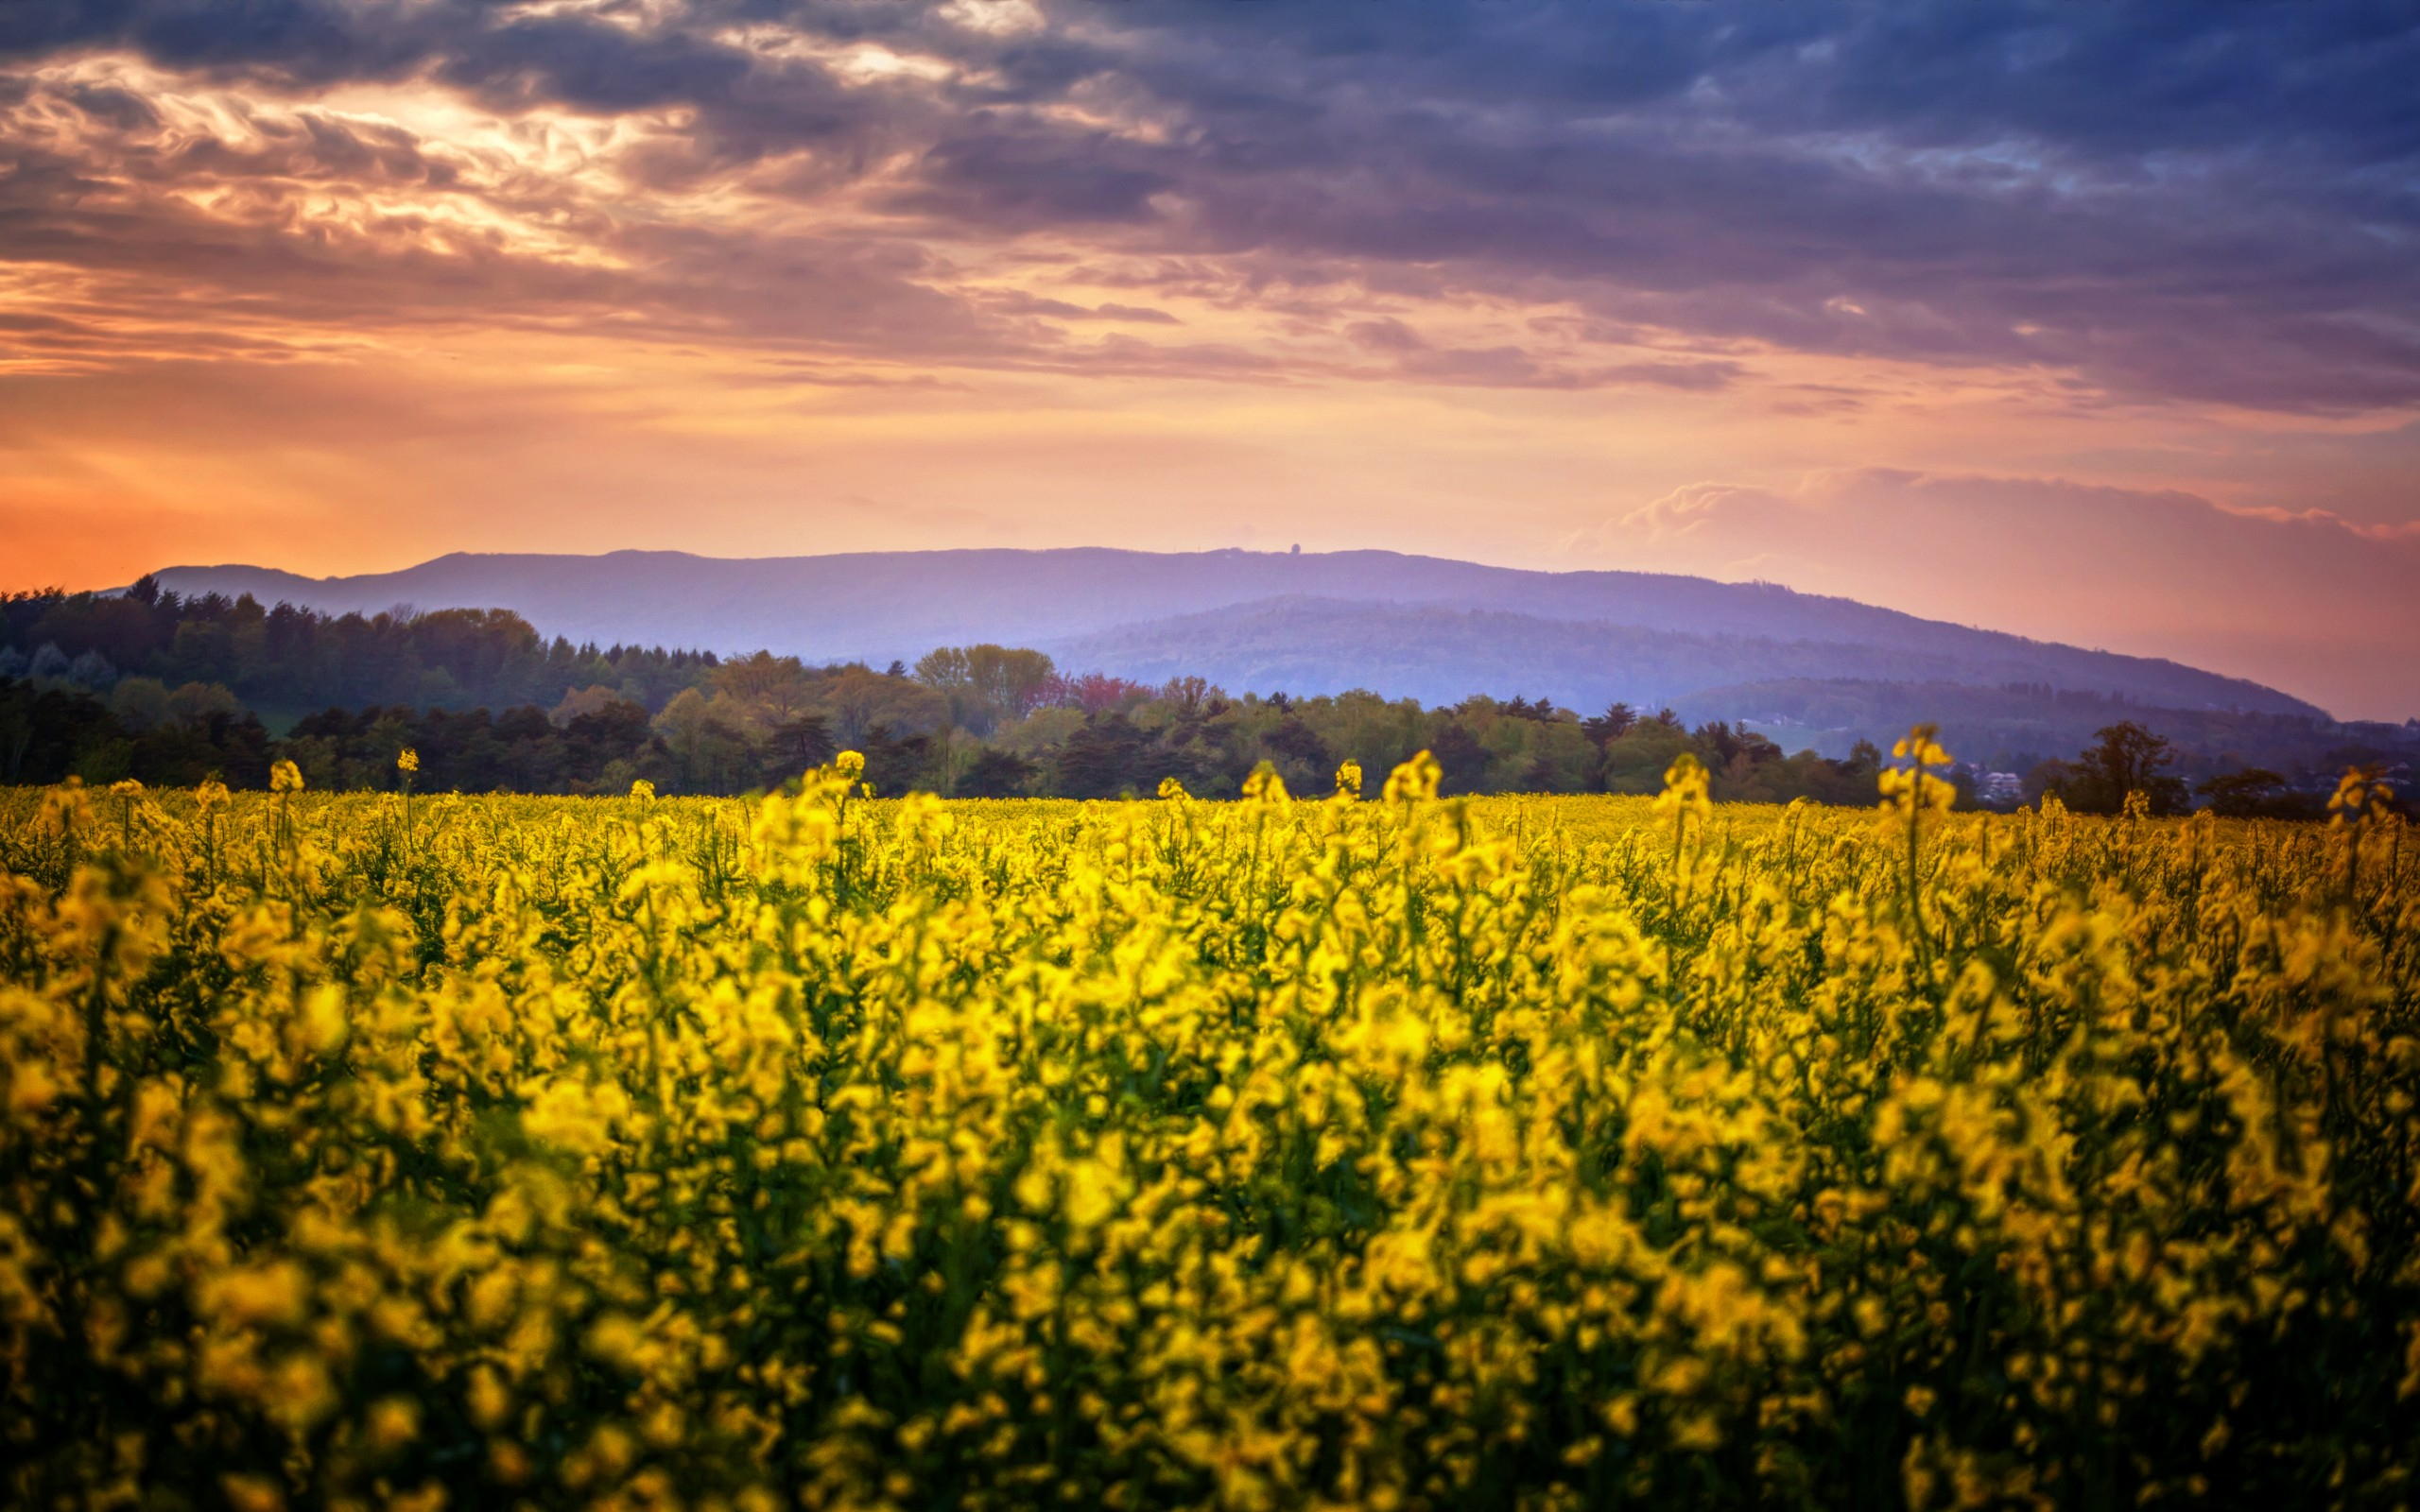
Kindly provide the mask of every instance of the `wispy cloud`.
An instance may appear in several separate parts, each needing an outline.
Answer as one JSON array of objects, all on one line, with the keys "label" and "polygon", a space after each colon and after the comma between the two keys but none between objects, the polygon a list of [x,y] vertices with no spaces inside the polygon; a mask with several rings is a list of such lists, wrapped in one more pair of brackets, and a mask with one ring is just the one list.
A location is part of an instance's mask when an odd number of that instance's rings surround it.
[{"label": "wispy cloud", "polygon": [[[8,258],[116,275],[169,272],[302,321],[381,313],[350,284],[375,281],[394,319],[585,319],[603,310],[643,331],[1015,363],[1053,348],[1048,326],[1013,326],[965,255],[1039,240],[1126,266],[1176,259],[1238,287],[1321,284],[1340,307],[1374,290],[1568,307],[1597,318],[1590,330],[1648,329],[1809,352],[2061,369],[2097,392],[2287,409],[2361,410],[2420,400],[2411,174],[2420,131],[2399,99],[2420,47],[2396,6],[2142,7],[1616,5],[1484,0],[1380,8],[1332,0],[1239,10],[1204,0],[1063,1],[1006,10],[899,4],[359,5],[306,0],[233,9],[155,0],[32,1],[5,21]],[[1589,382],[1586,361],[1520,343],[1406,362],[1405,377],[1514,387]],[[335,102],[383,92],[443,103],[406,121]],[[1653,370],[1599,360],[1598,373],[1657,382]]]}]

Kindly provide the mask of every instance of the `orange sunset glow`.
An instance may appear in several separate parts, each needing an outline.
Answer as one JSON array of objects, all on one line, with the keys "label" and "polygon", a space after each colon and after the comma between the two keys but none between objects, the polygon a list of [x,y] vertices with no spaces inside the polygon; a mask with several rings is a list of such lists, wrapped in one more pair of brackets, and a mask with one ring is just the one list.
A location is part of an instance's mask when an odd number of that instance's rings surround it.
[{"label": "orange sunset glow", "polygon": [[676,549],[726,558],[940,546],[1382,547],[1526,568],[1634,568],[1770,580],[1957,622],[2210,666],[2364,718],[2420,713],[2420,356],[2410,117],[2365,85],[2411,60],[2411,36],[2367,47],[2359,9],[2271,7],[2222,19],[2184,5],[2136,16],[1917,6],[961,0],[946,5],[287,3],[272,6],[30,5],[0,21],[0,588],[107,588],[172,563],[252,562],[313,576],[392,570],[445,552]]}]

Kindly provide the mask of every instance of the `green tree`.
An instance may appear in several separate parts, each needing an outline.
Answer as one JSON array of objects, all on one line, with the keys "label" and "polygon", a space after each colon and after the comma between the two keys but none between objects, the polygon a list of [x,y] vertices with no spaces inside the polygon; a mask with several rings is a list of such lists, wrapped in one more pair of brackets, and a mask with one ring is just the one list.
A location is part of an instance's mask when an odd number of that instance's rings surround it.
[{"label": "green tree", "polygon": [[710,699],[694,687],[683,690],[651,723],[672,752],[682,791],[695,793],[732,791],[754,765],[753,754],[743,731],[727,713],[731,704],[724,698]]},{"label": "green tree", "polygon": [[746,710],[752,723],[767,730],[793,721],[809,708],[814,695],[814,680],[796,657],[778,657],[761,649],[751,656],[725,661],[707,675],[709,684]]},{"label": "green tree", "polygon": [[818,691],[819,711],[829,714],[833,735],[844,748],[861,748],[874,727],[883,725],[896,736],[932,732],[949,722],[950,708],[945,696],[907,677],[873,672],[859,664],[841,668],[823,681]]},{"label": "green tree", "polygon": [[988,719],[983,733],[997,724],[1022,718],[1038,705],[1045,688],[1057,670],[1049,657],[1040,651],[984,644],[966,648],[968,674]]},{"label": "green tree", "polygon": [[935,647],[918,660],[910,675],[914,680],[940,694],[948,700],[952,723],[960,726],[968,724],[974,699],[974,688],[966,651],[959,646]]},{"label": "green tree", "polygon": [[1606,744],[1601,770],[1603,790],[1620,794],[1654,794],[1663,790],[1665,774],[1674,758],[1685,751],[1694,751],[1693,743],[1675,719],[1668,721],[1660,717],[1636,722],[1624,735]]},{"label": "green tree", "polygon": [[1020,719],[1038,706],[1044,688],[1056,670],[1049,657],[1041,652],[986,643],[964,647],[940,646],[920,659],[911,674],[915,681],[943,696],[948,701],[951,723],[980,736],[1005,724]]}]

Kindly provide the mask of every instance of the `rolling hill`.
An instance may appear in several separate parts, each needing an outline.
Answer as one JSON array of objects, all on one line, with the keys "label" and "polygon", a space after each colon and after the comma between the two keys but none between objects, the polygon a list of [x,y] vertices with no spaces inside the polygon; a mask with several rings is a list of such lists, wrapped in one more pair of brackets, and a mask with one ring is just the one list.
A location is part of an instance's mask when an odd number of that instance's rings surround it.
[{"label": "rolling hill", "polygon": [[188,594],[212,591],[337,611],[504,606],[554,636],[736,651],[766,647],[818,662],[912,660],[934,645],[985,641],[1042,647],[1067,667],[1157,680],[1177,673],[1200,674],[1236,691],[1337,692],[1353,686],[1433,703],[1517,691],[1584,708],[1619,698],[1651,706],[1711,690],[1781,679],[1931,681],[1965,685],[2044,684],[2155,706],[2325,717],[2321,710],[2274,689],[2168,662],[2045,643],[1773,586],[1642,573],[1528,571],[1385,552],[1164,554],[1083,548],[874,553],[737,560],[654,551],[587,556],[454,554],[396,573],[318,579],[251,566],[171,567],[156,574],[163,587]]}]

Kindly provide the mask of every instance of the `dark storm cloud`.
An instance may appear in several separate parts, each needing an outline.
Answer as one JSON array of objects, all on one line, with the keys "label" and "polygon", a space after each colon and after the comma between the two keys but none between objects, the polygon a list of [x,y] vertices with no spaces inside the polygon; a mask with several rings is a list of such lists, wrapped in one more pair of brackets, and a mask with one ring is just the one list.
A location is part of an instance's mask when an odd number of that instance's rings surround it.
[{"label": "dark storm cloud", "polygon": [[[130,49],[161,67],[307,95],[342,80],[427,79],[500,111],[677,114],[679,129],[627,152],[622,171],[643,192],[755,173],[755,190],[812,202],[884,174],[873,201],[910,249],[762,240],[731,227],[636,230],[594,205],[599,246],[651,260],[614,291],[659,321],[1002,362],[1063,360],[1048,326],[946,290],[947,273],[911,249],[920,240],[1002,245],[1042,232],[1119,259],[1161,259],[1178,288],[1326,327],[1398,378],[1547,387],[1629,382],[1720,388],[1737,374],[1726,358],[1651,363],[1515,344],[1382,349],[1366,338],[1369,295],[1576,305],[1589,329],[1913,361],[2074,372],[2086,392],[2350,411],[2420,400],[2419,4],[2185,1],[2083,6],[2041,0],[1563,0],[1051,1],[1039,27],[925,4],[702,1],[677,9],[197,0],[0,6],[0,55],[18,61]],[[16,153],[8,194],[32,219],[0,234],[0,256],[141,231],[139,214],[105,226],[78,182],[182,173],[250,183],[286,174],[433,175],[418,146],[321,124],[300,140],[175,155],[134,146],[149,104],[119,89],[74,102],[94,121],[91,161]],[[858,42],[944,61],[951,77],[838,78],[825,52]],[[822,317],[797,308],[843,293],[861,307]],[[1204,371],[1262,369],[1221,347]],[[597,276],[567,273],[570,301],[591,298]]]},{"label": "dark storm cloud", "polygon": [[1132,161],[1147,155],[1123,153],[1103,135],[1069,140],[1065,133],[1045,130],[986,130],[979,127],[943,140],[925,154],[922,185],[891,199],[896,208],[1013,230],[1046,230],[1095,222],[1140,222],[1154,218],[1149,200],[1176,182],[1166,171]]}]

